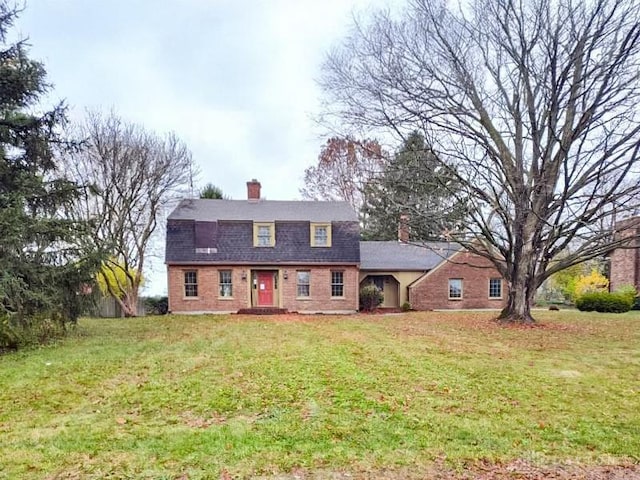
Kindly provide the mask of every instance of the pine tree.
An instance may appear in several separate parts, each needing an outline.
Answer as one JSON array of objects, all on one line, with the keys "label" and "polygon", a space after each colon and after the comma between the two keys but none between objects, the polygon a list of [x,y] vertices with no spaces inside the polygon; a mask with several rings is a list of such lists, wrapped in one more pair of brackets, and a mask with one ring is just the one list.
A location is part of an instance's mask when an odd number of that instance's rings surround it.
[{"label": "pine tree", "polygon": [[199,191],[199,199],[228,199],[223,193],[222,188],[218,187],[212,183],[209,183]]},{"label": "pine tree", "polygon": [[427,146],[423,135],[418,132],[413,132],[406,139],[401,147],[385,167],[380,178],[370,183],[365,196],[366,200],[364,211],[367,218],[366,228],[363,235],[366,239],[377,240],[393,240],[397,238],[400,215],[406,215],[411,241],[417,241],[441,239],[446,232],[454,229],[462,222],[466,209],[465,202],[457,197],[458,185],[453,167],[441,162]]},{"label": "pine tree", "polygon": [[62,104],[45,113],[36,113],[39,99],[51,88],[45,81],[46,72],[42,64],[29,58],[23,41],[7,45],[7,33],[16,18],[18,11],[3,1],[0,5],[0,347],[15,346],[20,332],[42,331],[42,324],[62,326],[69,321],[75,321],[81,311],[79,301],[96,267],[95,255],[85,248],[88,231],[87,224],[72,221],[64,215],[67,208],[83,194],[78,185],[60,176],[56,170],[56,155],[69,147],[58,133],[65,120],[65,109]]}]

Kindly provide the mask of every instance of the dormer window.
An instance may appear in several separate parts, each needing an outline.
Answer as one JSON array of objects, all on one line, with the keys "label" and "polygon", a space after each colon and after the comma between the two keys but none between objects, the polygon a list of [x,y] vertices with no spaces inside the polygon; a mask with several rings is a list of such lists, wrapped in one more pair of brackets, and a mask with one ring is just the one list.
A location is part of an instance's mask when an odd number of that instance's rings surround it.
[{"label": "dormer window", "polygon": [[254,223],[253,226],[254,246],[259,247],[271,247],[275,246],[275,224],[272,222],[261,222],[259,223]]},{"label": "dormer window", "polygon": [[327,223],[311,223],[310,230],[311,247],[331,247],[331,224]]},{"label": "dormer window", "polygon": [[269,226],[258,226],[258,234],[257,232],[258,244],[260,246],[271,246],[271,230]]}]

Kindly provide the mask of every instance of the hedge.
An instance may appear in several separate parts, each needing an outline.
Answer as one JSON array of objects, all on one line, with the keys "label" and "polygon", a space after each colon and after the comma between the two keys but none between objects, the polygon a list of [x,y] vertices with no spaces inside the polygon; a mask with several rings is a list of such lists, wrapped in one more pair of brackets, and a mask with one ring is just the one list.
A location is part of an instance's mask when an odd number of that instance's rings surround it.
[{"label": "hedge", "polygon": [[576,301],[576,307],[581,311],[591,311],[611,313],[621,313],[628,312],[632,307],[634,302],[627,294],[616,292],[612,293],[608,292],[594,292],[581,295]]}]

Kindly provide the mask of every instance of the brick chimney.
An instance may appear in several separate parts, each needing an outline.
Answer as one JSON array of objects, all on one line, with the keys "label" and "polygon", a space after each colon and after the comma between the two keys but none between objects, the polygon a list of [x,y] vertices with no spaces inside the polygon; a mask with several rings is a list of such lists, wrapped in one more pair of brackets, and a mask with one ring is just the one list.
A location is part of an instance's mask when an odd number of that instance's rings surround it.
[{"label": "brick chimney", "polygon": [[402,243],[409,243],[409,216],[405,214],[401,214],[399,219],[398,230],[398,241]]},{"label": "brick chimney", "polygon": [[252,181],[247,182],[247,197],[248,201],[256,202],[260,200],[261,184],[255,179],[250,180]]}]

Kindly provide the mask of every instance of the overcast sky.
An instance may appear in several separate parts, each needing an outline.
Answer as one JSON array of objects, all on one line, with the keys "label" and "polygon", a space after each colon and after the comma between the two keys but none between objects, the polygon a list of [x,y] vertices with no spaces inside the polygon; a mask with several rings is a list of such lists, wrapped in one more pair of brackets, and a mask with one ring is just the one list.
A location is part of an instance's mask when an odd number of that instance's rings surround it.
[{"label": "overcast sky", "polygon": [[263,195],[270,199],[298,199],[304,169],[315,162],[322,144],[321,131],[311,119],[317,113],[320,93],[315,83],[322,61],[328,50],[347,34],[353,13],[388,4],[382,0],[27,0],[27,5],[17,22],[17,31],[30,39],[32,57],[44,62],[50,81],[54,84],[53,99],[64,99],[72,109],[72,117],[81,117],[85,108],[114,109],[123,117],[158,132],[174,131],[186,142],[201,170],[200,185],[211,181],[236,200],[246,197],[246,180],[258,178],[263,186]]},{"label": "overcast sky", "polygon": [[[108,110],[112,108],[124,118],[159,133],[173,131],[188,145],[201,172],[199,185],[212,182],[234,199],[246,199],[246,181],[256,177],[262,184],[262,195],[269,199],[297,199],[305,168],[315,163],[322,144],[322,131],[314,124],[313,116],[317,113],[321,94],[316,84],[323,58],[348,32],[353,15],[388,5],[392,0],[27,0],[25,11],[21,13],[13,33],[29,39],[31,57],[43,62],[53,87],[49,101],[64,100],[70,108],[70,119],[81,119],[86,108]],[[162,257],[153,260],[147,273],[146,293],[166,293],[166,278]]]}]

